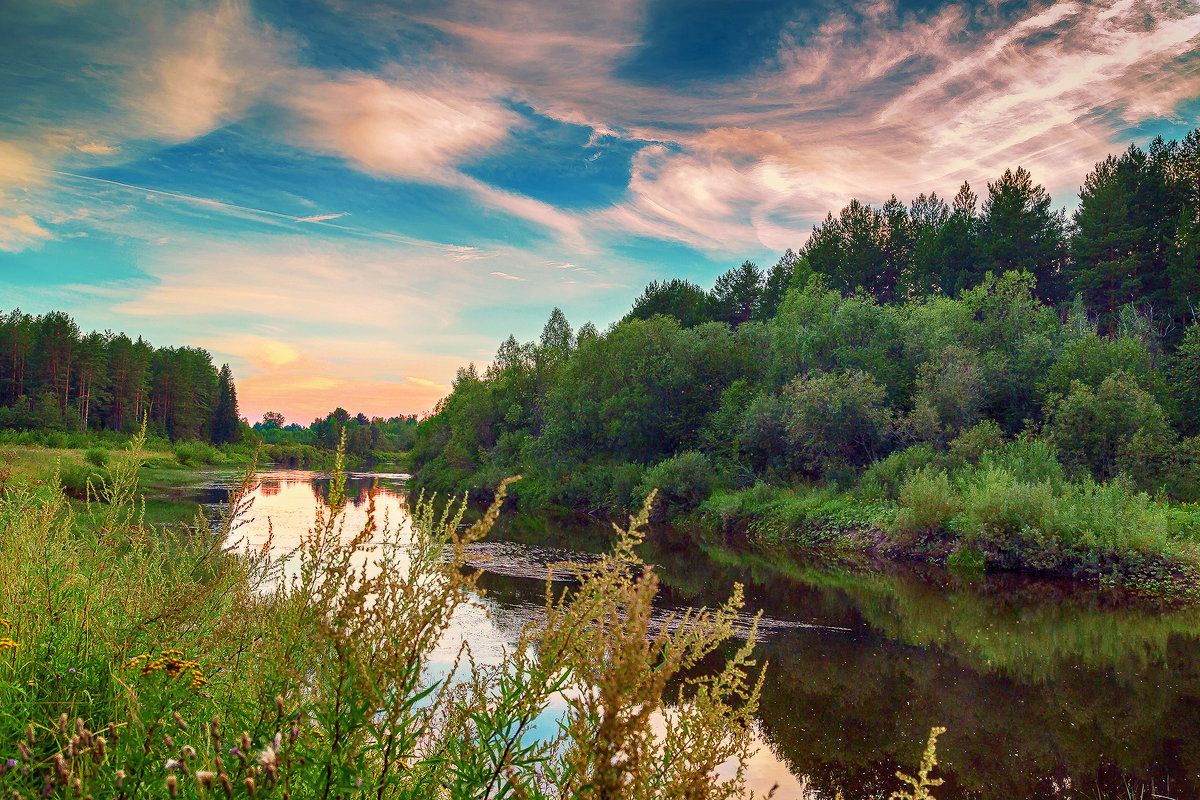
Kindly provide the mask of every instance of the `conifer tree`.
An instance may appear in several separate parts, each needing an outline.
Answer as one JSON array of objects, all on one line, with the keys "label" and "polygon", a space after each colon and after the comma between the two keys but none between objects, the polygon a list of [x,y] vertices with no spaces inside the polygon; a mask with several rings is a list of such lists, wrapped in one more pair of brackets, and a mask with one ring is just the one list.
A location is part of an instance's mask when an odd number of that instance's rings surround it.
[{"label": "conifer tree", "polygon": [[239,437],[238,412],[236,392],[231,369],[228,364],[224,364],[218,375],[218,383],[216,403],[213,414],[212,433],[212,438],[215,443],[228,443],[237,441]]}]

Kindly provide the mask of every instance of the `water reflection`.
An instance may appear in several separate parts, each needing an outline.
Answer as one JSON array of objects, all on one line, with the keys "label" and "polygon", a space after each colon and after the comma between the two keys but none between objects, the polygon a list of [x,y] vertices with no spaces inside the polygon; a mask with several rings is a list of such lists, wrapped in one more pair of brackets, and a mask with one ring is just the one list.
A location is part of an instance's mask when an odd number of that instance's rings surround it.
[{"label": "water reflection", "polygon": [[[946,725],[939,749],[944,798],[1115,797],[1153,786],[1158,795],[1175,798],[1200,796],[1200,611],[1194,606],[1152,606],[1116,592],[1084,589],[1069,583],[998,576],[969,579],[939,571],[887,567],[865,574],[779,554],[751,555],[715,550],[646,548],[645,558],[657,566],[663,589],[657,604],[663,615],[683,607],[723,602],[736,581],[745,585],[748,612],[763,611],[761,654],[769,663],[758,727],[764,747],[751,764],[751,781],[760,792],[782,782],[780,797],[796,797],[805,779],[810,797],[832,798],[839,789],[849,797],[885,796],[896,787],[894,771],[915,767],[930,726]],[[481,604],[462,610],[438,657],[448,663],[462,640],[470,641],[479,659],[494,662],[541,611],[547,565],[608,545],[611,529],[510,521],[474,553],[484,570]],[[240,531],[252,544],[264,541],[269,521],[279,546],[287,546],[311,524],[315,502],[327,502],[329,478],[305,472],[272,471],[256,494],[253,517]],[[402,475],[381,479],[376,511],[396,525],[403,519]],[[373,476],[356,474],[347,483],[349,531],[361,524]],[[200,499],[213,502],[226,487],[216,486]]]}]

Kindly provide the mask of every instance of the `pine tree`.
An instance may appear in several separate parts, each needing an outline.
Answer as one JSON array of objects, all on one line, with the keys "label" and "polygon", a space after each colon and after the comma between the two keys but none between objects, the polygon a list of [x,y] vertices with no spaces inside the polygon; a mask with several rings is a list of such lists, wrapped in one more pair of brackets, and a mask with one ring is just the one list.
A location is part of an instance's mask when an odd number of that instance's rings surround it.
[{"label": "pine tree", "polygon": [[239,422],[236,392],[231,369],[228,364],[223,364],[218,376],[217,398],[213,414],[212,431],[212,439],[217,444],[235,442],[239,439]]}]

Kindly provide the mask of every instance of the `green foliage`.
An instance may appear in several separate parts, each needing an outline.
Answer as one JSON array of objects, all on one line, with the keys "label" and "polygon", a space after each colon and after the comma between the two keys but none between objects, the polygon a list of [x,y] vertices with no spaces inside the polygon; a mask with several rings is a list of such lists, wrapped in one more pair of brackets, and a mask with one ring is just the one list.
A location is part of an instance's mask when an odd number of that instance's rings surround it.
[{"label": "green foliage", "polygon": [[86,460],[94,466],[102,468],[108,465],[109,457],[109,453],[106,449],[98,447],[88,448],[85,454]]},{"label": "green foliage", "polygon": [[1140,485],[1148,486],[1154,483],[1169,452],[1174,438],[1161,407],[1125,373],[1119,371],[1106,378],[1095,390],[1078,381],[1073,384],[1069,394],[1055,403],[1051,411],[1050,432],[1068,462],[1085,468],[1098,480],[1107,480],[1123,472],[1134,477]]},{"label": "green foliage", "polygon": [[905,481],[899,492],[899,509],[893,522],[892,530],[903,539],[917,538],[940,532],[943,528],[960,510],[962,501],[956,492],[951,488],[947,474],[944,470],[922,469],[910,475]]},{"label": "green foliage", "polygon": [[173,452],[178,462],[186,467],[196,467],[218,463],[222,463],[223,459],[219,450],[206,443],[198,441],[187,441],[174,444]]},{"label": "green foliage", "polygon": [[833,466],[866,466],[886,449],[893,433],[894,421],[885,404],[884,390],[870,374],[856,370],[838,373],[813,373],[795,379],[784,392],[783,402],[788,444],[799,456],[806,471],[815,475]]},{"label": "green foliage", "polygon": [[667,519],[696,509],[711,493],[715,484],[712,464],[706,455],[694,451],[687,451],[663,461],[647,470],[639,486],[640,493],[648,497],[654,491],[660,500],[656,515],[656,519]]},{"label": "green foliage", "polygon": [[[497,478],[520,471],[529,481],[514,493],[521,507],[618,517],[628,512],[637,486],[681,489],[680,509],[695,506],[729,532],[783,540],[836,539],[831,521],[840,514],[809,513],[812,494],[840,488],[855,497],[849,528],[873,532],[855,546],[873,547],[889,535],[939,559],[964,547],[964,531],[998,545],[987,563],[1099,573],[1098,559],[1140,559],[1126,539],[1108,550],[1085,542],[1052,556],[1068,529],[1047,524],[1038,509],[1060,506],[1093,486],[1129,480],[1138,491],[1175,501],[1195,498],[1197,411],[1200,406],[1200,338],[1194,318],[1196,194],[1193,182],[1200,132],[1179,143],[1156,142],[1096,166],[1072,228],[1026,169],[1011,169],[989,184],[983,200],[965,183],[951,202],[923,193],[906,205],[894,196],[877,208],[855,201],[817,226],[804,248],[784,254],[766,276],[750,261],[719,276],[711,292],[682,280],[651,283],[620,324],[576,336],[556,309],[540,342],[505,341],[486,370],[464,367],[435,414],[413,427],[413,485],[486,499]],[[1011,509],[996,493],[1010,481],[1034,505]],[[710,474],[675,472],[704,458]]]}]

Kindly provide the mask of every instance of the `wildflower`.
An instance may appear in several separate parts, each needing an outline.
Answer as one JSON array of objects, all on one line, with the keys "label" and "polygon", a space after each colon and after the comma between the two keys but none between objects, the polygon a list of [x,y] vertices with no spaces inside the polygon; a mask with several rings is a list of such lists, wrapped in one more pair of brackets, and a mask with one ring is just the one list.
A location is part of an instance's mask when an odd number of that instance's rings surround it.
[{"label": "wildflower", "polygon": [[284,715],[284,701],[282,696],[277,695],[275,698],[275,704],[278,715],[281,717]]},{"label": "wildflower", "polygon": [[252,798],[256,796],[256,788],[254,780],[252,777],[247,777],[244,782],[247,788],[248,792]]},{"label": "wildflower", "polygon": [[0,638],[0,652],[9,649],[16,649],[18,646],[17,642],[10,637]]},{"label": "wildflower", "polygon": [[15,759],[9,758],[6,763],[6,769],[12,769],[17,767],[19,762]]},{"label": "wildflower", "polygon": [[28,745],[23,741],[19,741],[17,745],[19,753],[23,761],[29,761],[32,759],[32,755]]},{"label": "wildflower", "polygon": [[189,745],[186,745],[182,750],[182,754],[185,759],[192,760],[196,758],[197,754],[195,749]]},{"label": "wildflower", "polygon": [[172,715],[174,720],[178,727],[185,731],[188,729],[188,726],[181,716],[178,711],[174,711]]},{"label": "wildflower", "polygon": [[169,775],[166,780],[166,784],[169,797],[173,800],[178,796],[177,781],[176,777],[173,775]]},{"label": "wildflower", "polygon": [[196,779],[202,788],[208,789],[212,789],[213,782],[216,777],[216,773],[209,771],[196,771]]},{"label": "wildflower", "polygon": [[181,767],[182,763],[178,760],[174,759],[168,759],[165,763],[164,769],[168,771]]},{"label": "wildflower", "polygon": [[61,752],[54,755],[54,767],[57,779],[60,783],[67,784],[70,774],[65,758]]},{"label": "wildflower", "polygon": [[117,770],[115,778],[115,782],[116,788],[121,789],[123,785],[123,782],[126,776],[125,770]]}]

